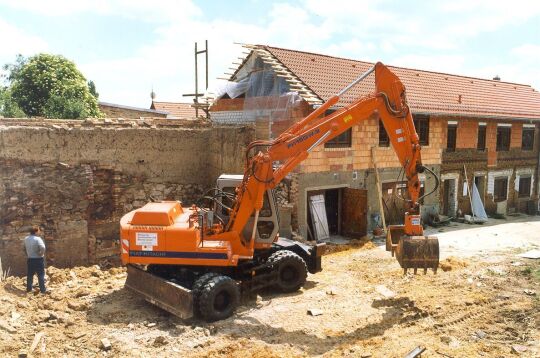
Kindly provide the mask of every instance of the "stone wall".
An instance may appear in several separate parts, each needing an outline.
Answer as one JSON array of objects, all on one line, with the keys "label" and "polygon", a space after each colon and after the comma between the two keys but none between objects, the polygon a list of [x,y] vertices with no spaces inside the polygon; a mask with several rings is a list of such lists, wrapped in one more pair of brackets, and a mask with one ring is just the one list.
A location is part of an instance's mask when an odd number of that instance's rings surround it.
[{"label": "stone wall", "polygon": [[68,121],[0,120],[0,255],[4,267],[11,267],[12,273],[21,274],[25,272],[25,259],[22,242],[30,226],[36,224],[43,226],[49,265],[66,266],[91,263],[106,259],[113,260],[118,256],[118,222],[123,214],[152,200],[182,200],[185,205],[190,205],[208,188],[212,186],[220,172],[242,173],[244,164],[243,155],[246,143],[251,142],[254,130],[248,127],[212,127],[205,123],[171,124],[158,121]]}]

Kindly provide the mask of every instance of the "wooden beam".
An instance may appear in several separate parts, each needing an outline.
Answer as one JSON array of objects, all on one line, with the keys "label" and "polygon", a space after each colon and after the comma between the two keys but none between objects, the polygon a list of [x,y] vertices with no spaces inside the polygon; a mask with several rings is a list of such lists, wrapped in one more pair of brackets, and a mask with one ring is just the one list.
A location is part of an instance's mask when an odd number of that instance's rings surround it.
[{"label": "wooden beam", "polygon": [[384,233],[386,234],[386,225],[384,211],[382,195],[382,190],[377,164],[375,152],[375,146],[371,146],[371,157],[373,166],[375,171],[376,177],[377,192],[378,196],[380,213],[382,221]]}]

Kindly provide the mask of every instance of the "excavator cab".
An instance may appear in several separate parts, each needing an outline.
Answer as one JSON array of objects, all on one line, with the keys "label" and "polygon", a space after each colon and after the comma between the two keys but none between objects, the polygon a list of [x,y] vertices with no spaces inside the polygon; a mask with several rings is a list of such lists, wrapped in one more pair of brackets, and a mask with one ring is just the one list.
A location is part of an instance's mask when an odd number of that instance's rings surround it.
[{"label": "excavator cab", "polygon": [[[259,244],[272,244],[275,240],[279,233],[279,213],[277,209],[277,205],[274,194],[272,189],[267,189],[264,195],[262,208],[260,211],[257,222],[257,227],[255,239],[255,245]],[[228,208],[233,203],[230,197],[235,195],[236,188],[242,183],[243,175],[222,174],[217,180],[216,186],[220,193],[214,205],[215,215],[219,217],[224,223],[228,223],[229,219],[229,212]],[[243,231],[244,237],[250,237],[253,225],[254,215],[252,215]]]}]

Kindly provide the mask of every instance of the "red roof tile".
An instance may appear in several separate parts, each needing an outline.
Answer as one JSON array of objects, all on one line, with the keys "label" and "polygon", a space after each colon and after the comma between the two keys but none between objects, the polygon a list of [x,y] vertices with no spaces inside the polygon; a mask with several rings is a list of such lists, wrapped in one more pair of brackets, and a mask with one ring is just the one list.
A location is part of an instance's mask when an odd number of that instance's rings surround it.
[{"label": "red roof tile", "polygon": [[[150,108],[152,109],[169,113],[172,116],[176,118],[187,118],[189,119],[196,118],[196,113],[195,108],[193,108],[191,103],[167,102],[161,102],[153,101]],[[205,113],[201,110],[199,110],[199,116],[205,115],[203,114]]]},{"label": "red roof tile", "polygon": [[[527,85],[412,69],[389,66],[406,85],[408,102],[414,113],[442,114],[464,116],[540,119],[540,93]],[[256,48],[264,49],[285,66],[316,95],[325,101],[370,68],[374,64],[367,62],[260,45]],[[347,105],[359,97],[374,93],[374,77],[370,76],[345,94],[340,103]]]}]

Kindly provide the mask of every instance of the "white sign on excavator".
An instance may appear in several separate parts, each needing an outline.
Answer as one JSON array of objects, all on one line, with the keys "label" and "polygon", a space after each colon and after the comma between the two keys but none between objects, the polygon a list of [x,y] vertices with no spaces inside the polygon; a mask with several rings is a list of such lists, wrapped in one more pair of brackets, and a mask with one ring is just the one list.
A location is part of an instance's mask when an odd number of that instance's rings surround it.
[{"label": "white sign on excavator", "polygon": [[140,232],[136,232],[136,245],[145,246],[157,246],[157,233]]}]

